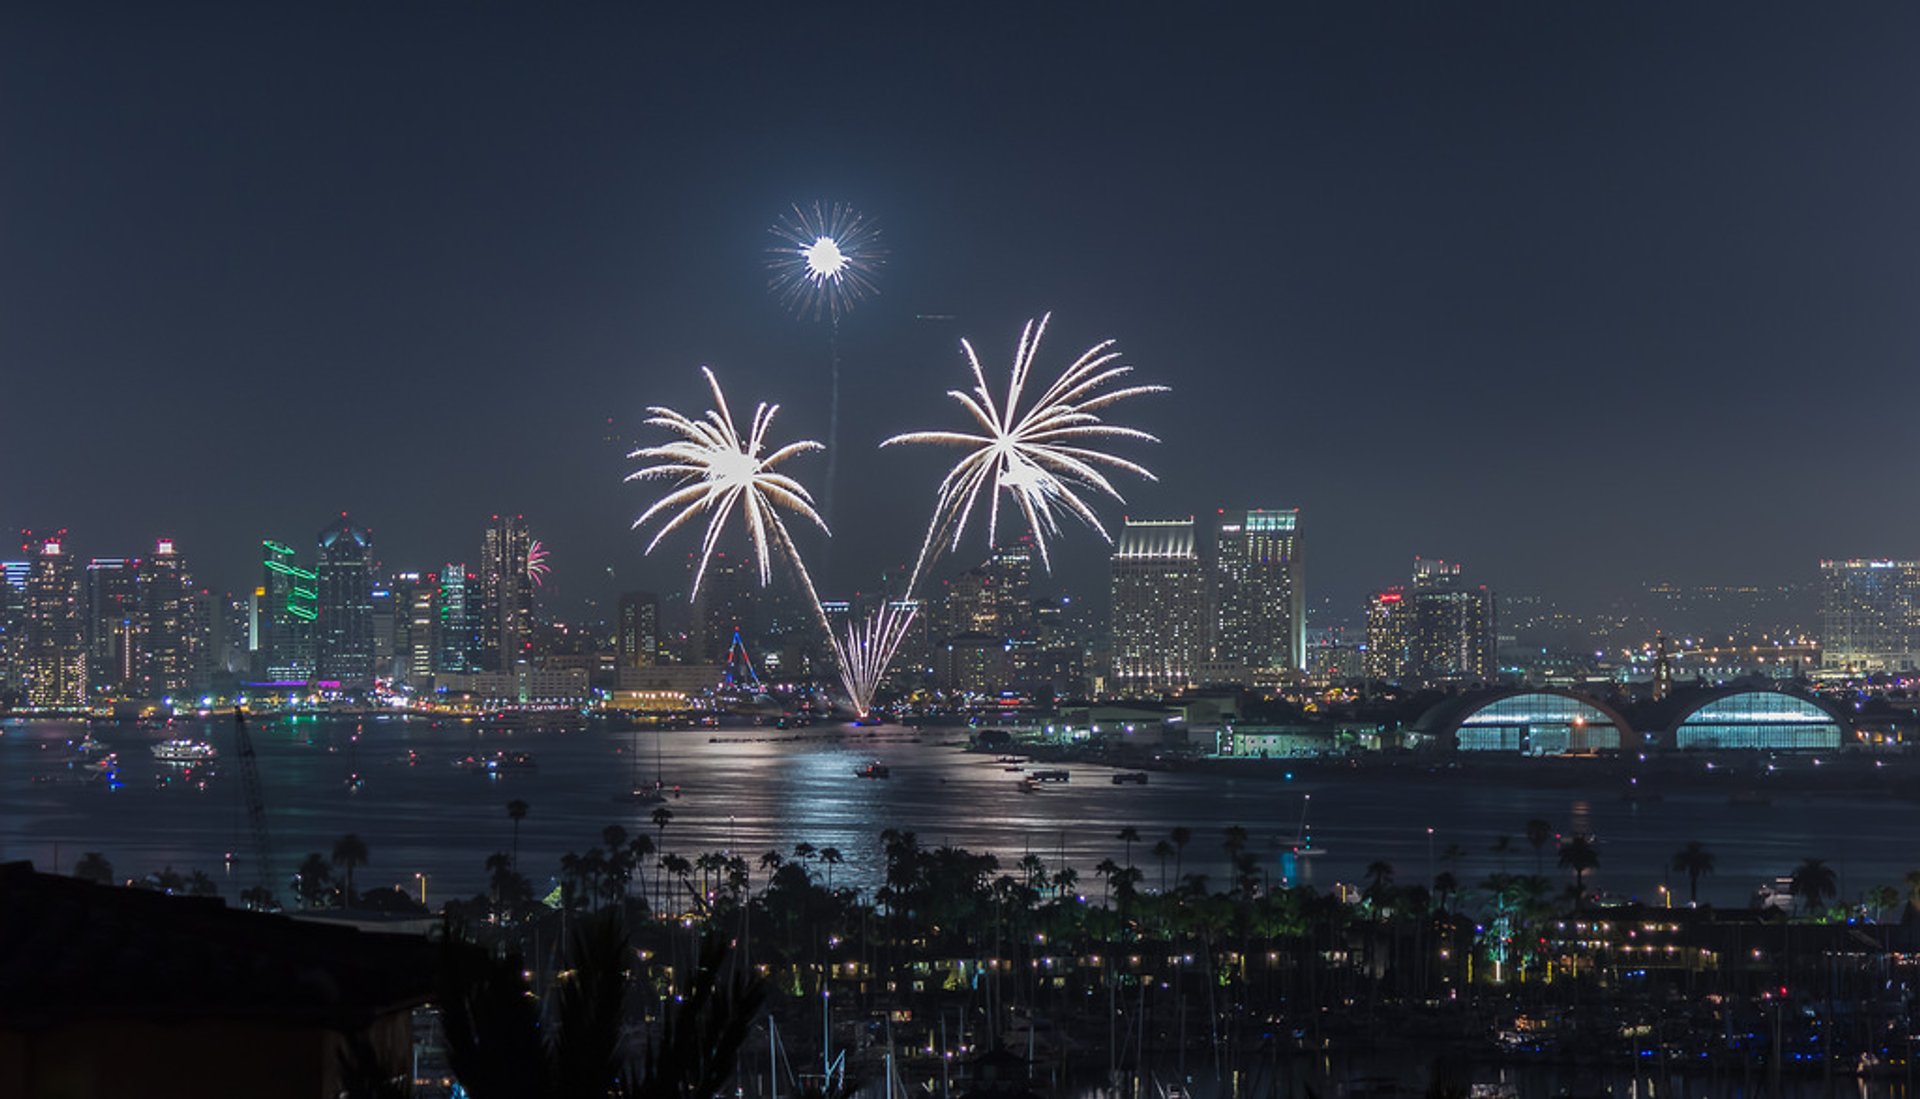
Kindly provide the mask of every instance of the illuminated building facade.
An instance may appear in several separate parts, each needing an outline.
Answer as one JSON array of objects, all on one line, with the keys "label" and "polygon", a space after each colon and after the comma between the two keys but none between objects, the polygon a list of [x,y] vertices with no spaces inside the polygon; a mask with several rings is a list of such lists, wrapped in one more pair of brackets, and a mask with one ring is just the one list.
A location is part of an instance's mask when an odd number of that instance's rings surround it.
[{"label": "illuminated building facade", "polygon": [[466,565],[449,563],[441,570],[438,588],[435,673],[465,673],[476,669],[480,644],[479,640],[481,617],[474,598],[476,581]]},{"label": "illuminated building facade", "polygon": [[1496,646],[1494,596],[1486,587],[1466,584],[1459,564],[1416,558],[1410,600],[1407,678],[1426,683],[1439,683],[1489,679],[1494,674]]},{"label": "illuminated building facade", "polygon": [[658,662],[661,647],[659,601],[654,592],[631,591],[621,594],[617,610],[617,651],[618,667],[627,668],[648,667]]},{"label": "illuminated building facade", "polygon": [[1305,669],[1305,607],[1298,509],[1259,509],[1220,513],[1215,568],[1215,660],[1240,665],[1255,671],[1300,671]]},{"label": "illuminated building facade", "polygon": [[316,668],[316,623],[319,618],[317,572],[299,566],[294,549],[283,543],[266,539],[262,544],[263,577],[258,615],[260,641],[257,651],[263,663],[263,674],[267,680],[287,682],[313,680]]},{"label": "illuminated building facade", "polygon": [[1411,608],[1403,588],[1395,587],[1374,594],[1369,598],[1366,622],[1366,648],[1361,662],[1364,675],[1369,679],[1396,682],[1404,676],[1408,665],[1409,643],[1411,631]]},{"label": "illuminated building facade", "polygon": [[1824,560],[1820,563],[1822,598],[1821,668],[1825,671],[1861,674],[1912,670],[1920,666],[1920,561],[1856,560]]},{"label": "illuminated building facade", "polygon": [[371,538],[367,531],[355,527],[345,514],[318,534],[317,572],[316,675],[321,681],[338,682],[343,689],[365,689],[373,684],[376,661]]},{"label": "illuminated building facade", "polygon": [[1775,691],[1735,690],[1715,693],[1692,704],[1669,732],[1672,746],[1679,749],[1795,751],[1838,750],[1843,738],[1841,721],[1826,707],[1810,699]]},{"label": "illuminated building facade", "polygon": [[86,621],[90,691],[92,697],[109,697],[133,693],[139,672],[141,605],[139,561],[126,558],[92,558],[86,569]]},{"label": "illuminated building facade", "polygon": [[30,539],[26,548],[33,554],[25,584],[24,643],[24,693],[29,706],[41,708],[77,708],[87,704],[87,655],[80,580],[72,555],[65,549],[63,531],[44,538]]},{"label": "illuminated building facade", "polygon": [[[726,661],[736,630],[745,638],[757,640],[759,633],[756,612],[760,602],[754,598],[757,578],[756,566],[744,558],[717,552],[710,559],[698,591],[692,600],[685,662],[700,664],[718,664]],[[698,559],[689,559],[689,583]]]},{"label": "illuminated building facade", "polygon": [[[478,572],[479,586],[478,596],[485,608],[480,635],[480,664],[483,669],[509,671],[523,658],[531,645],[534,584],[527,565],[533,541],[523,516],[495,516],[484,536]],[[469,591],[470,609],[475,594]]]},{"label": "illuminated building facade", "polygon": [[1414,724],[1415,735],[1453,742],[1459,751],[1511,753],[1538,756],[1576,755],[1615,751],[1635,741],[1630,722],[1613,709],[1597,701],[1563,691],[1542,688],[1538,690],[1498,690],[1458,696],[1436,705]]},{"label": "illuminated building facade", "polygon": [[430,684],[439,650],[438,626],[439,618],[439,583],[436,575],[408,572],[396,575],[391,586],[393,611],[392,656],[382,673],[396,682],[422,688]]},{"label": "illuminated building facade", "polygon": [[160,539],[153,554],[140,567],[140,617],[138,675],[140,694],[148,699],[183,699],[202,694],[208,685],[209,624],[206,615],[207,602],[195,587],[185,561],[171,539]]},{"label": "illuminated building facade", "polygon": [[1197,551],[1194,520],[1126,520],[1112,557],[1112,688],[1122,695],[1147,695],[1184,690],[1192,683],[1194,672],[1210,651],[1207,574]]}]

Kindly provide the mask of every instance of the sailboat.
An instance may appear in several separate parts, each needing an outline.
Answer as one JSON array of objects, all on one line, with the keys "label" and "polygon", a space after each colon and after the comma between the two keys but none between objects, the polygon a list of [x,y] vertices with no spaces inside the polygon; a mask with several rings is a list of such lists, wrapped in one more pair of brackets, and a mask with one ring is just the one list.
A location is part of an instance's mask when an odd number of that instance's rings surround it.
[{"label": "sailboat", "polygon": [[617,796],[615,800],[642,805],[658,805],[680,796],[679,786],[668,787],[664,782],[664,771],[660,728],[656,725],[656,780],[650,784],[642,783],[638,777],[638,751],[629,751],[633,769],[630,793],[623,796]]},{"label": "sailboat", "polygon": [[1303,804],[1301,818],[1298,830],[1289,847],[1291,854],[1297,858],[1317,857],[1326,853],[1326,849],[1314,843],[1310,833],[1308,818],[1311,795],[1303,795]]}]

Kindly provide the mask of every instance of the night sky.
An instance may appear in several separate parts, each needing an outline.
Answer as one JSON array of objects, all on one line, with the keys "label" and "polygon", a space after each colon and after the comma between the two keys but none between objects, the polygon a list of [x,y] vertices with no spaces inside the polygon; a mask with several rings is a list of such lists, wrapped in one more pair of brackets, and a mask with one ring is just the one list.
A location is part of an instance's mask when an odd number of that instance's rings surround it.
[{"label": "night sky", "polygon": [[[650,562],[627,527],[649,498],[621,480],[645,404],[704,409],[698,366],[718,369],[734,401],[779,400],[785,436],[826,433],[827,328],[789,318],[765,292],[768,224],[794,200],[843,199],[880,220],[890,255],[880,290],[842,325],[846,394],[829,595],[912,555],[943,463],[937,451],[874,454],[879,438],[907,428],[958,426],[963,334],[1003,374],[1022,320],[1053,309],[1045,369],[1112,335],[1144,378],[1176,389],[1122,408],[1164,443],[1127,450],[1161,473],[1102,514],[1163,517],[1246,505],[1304,507],[1310,594],[1354,604],[1368,588],[1404,580],[1413,554],[1459,559],[1493,587],[1587,600],[1658,578],[1697,582],[1809,580],[1819,556],[1920,555],[1914,415],[1920,382],[1920,10],[1907,5],[1315,4],[1209,19],[1178,5],[595,6],[405,5],[12,5],[0,10],[0,529],[67,526],[81,555],[134,553],[171,534],[214,587],[251,585],[260,536],[310,542],[343,509],[370,528],[387,566],[426,569],[475,556],[489,514],[521,511],[552,551],[559,600],[678,584],[687,537]],[[1060,569],[1069,589],[1104,589],[1103,546],[1075,529]],[[793,466],[817,491],[826,463]]]}]

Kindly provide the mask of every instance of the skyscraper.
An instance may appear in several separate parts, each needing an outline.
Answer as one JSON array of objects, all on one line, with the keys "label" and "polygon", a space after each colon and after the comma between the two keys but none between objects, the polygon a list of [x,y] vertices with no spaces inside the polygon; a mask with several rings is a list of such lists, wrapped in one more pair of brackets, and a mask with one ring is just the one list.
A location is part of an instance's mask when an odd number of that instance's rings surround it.
[{"label": "skyscraper", "polygon": [[[718,664],[726,661],[734,633],[738,631],[753,644],[758,644],[757,602],[754,596],[755,567],[747,559],[716,552],[708,564],[701,585],[692,602],[686,658],[688,663]],[[689,562],[690,570],[698,562]]]},{"label": "skyscraper", "polygon": [[1920,666],[1920,561],[1872,560],[1821,560],[1822,620],[1821,668],[1829,671],[1863,673],[1911,670]]},{"label": "skyscraper", "polygon": [[140,692],[145,698],[186,698],[203,692],[207,685],[207,652],[208,632],[204,605],[182,558],[171,539],[160,539],[152,556],[140,568],[140,609],[141,623],[138,668]]},{"label": "skyscraper", "polygon": [[391,588],[394,618],[391,666],[382,673],[397,681],[418,688],[429,684],[439,652],[439,580],[434,574],[400,573]]},{"label": "skyscraper", "polygon": [[1362,662],[1364,676],[1369,679],[1396,682],[1404,677],[1408,668],[1411,607],[1406,601],[1404,589],[1395,587],[1373,594],[1368,601],[1366,624],[1366,649]]},{"label": "skyscraper", "polygon": [[481,662],[487,670],[510,671],[526,652],[532,634],[533,580],[527,568],[532,540],[523,516],[495,516],[484,536],[478,573],[480,594],[487,614],[481,629]]},{"label": "skyscraper", "polygon": [[1298,509],[1268,510],[1221,512],[1215,568],[1216,660],[1240,664],[1256,671],[1303,671],[1305,656],[1305,607]]},{"label": "skyscraper", "polygon": [[64,530],[38,539],[29,537],[26,549],[33,554],[25,588],[24,645],[25,696],[29,705],[41,708],[78,708],[87,701],[85,629],[81,609],[81,588],[72,556],[63,546]]},{"label": "skyscraper", "polygon": [[1411,613],[1408,649],[1408,675],[1423,682],[1434,683],[1489,679],[1495,672],[1495,615],[1493,594],[1483,585],[1473,586],[1464,582],[1460,564],[1416,558],[1410,595]]},{"label": "skyscraper", "polygon": [[323,681],[337,681],[343,689],[365,689],[373,684],[375,665],[373,586],[371,541],[368,532],[353,525],[345,514],[318,534],[317,568],[316,677]]},{"label": "skyscraper", "polygon": [[658,663],[660,648],[659,601],[654,592],[630,591],[620,595],[617,611],[617,658],[619,668],[648,667]]},{"label": "skyscraper", "polygon": [[138,687],[141,613],[139,561],[125,558],[92,558],[86,569],[86,622],[90,691],[96,697],[131,693]]},{"label": "skyscraper", "polygon": [[1112,558],[1112,650],[1114,690],[1122,694],[1149,694],[1182,690],[1190,684],[1195,668],[1209,651],[1207,578],[1197,550],[1194,520],[1148,521],[1126,520]]},{"label": "skyscraper", "polygon": [[294,549],[274,540],[262,540],[263,580],[259,594],[258,623],[261,640],[257,651],[264,664],[263,672],[268,680],[284,682],[306,682],[316,677],[315,629],[318,613],[317,573],[299,566]]},{"label": "skyscraper", "polygon": [[437,654],[433,669],[436,673],[476,671],[479,648],[479,620],[472,601],[476,580],[465,564],[447,564],[440,573],[437,610]]}]

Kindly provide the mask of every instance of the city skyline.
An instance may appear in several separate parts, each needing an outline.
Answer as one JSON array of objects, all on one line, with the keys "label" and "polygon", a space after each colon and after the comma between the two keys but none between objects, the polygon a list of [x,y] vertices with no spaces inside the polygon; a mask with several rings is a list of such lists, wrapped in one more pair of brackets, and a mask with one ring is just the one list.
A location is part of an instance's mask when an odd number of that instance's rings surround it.
[{"label": "city skyline", "polygon": [[[169,526],[214,578],[241,575],[258,531],[304,529],[314,502],[367,517],[397,562],[432,558],[436,531],[507,508],[527,513],[582,584],[660,587],[620,519],[636,510],[619,459],[649,404],[689,402],[703,362],[786,408],[796,434],[820,438],[829,415],[827,326],[790,317],[765,291],[766,224],[796,203],[848,201],[888,227],[885,277],[837,333],[844,381],[838,499],[932,500],[937,457],[874,458],[882,437],[936,417],[964,335],[997,360],[1018,321],[1052,308],[1061,347],[1113,336],[1144,377],[1179,382],[1177,394],[1141,407],[1161,484],[1131,484],[1102,521],[1279,503],[1305,508],[1325,540],[1316,588],[1359,596],[1412,551],[1470,560],[1514,590],[1544,591],[1570,569],[1591,589],[1622,591],[1640,580],[1786,582],[1822,556],[1910,556],[1920,518],[1883,504],[1878,478],[1824,475],[1797,445],[1805,389],[1839,383],[1878,398],[1846,405],[1850,470],[1904,469],[1896,410],[1910,392],[1914,155],[1883,138],[1901,129],[1914,13],[1882,12],[1760,13],[1509,11],[1498,35],[1463,12],[1270,12],[1238,21],[1038,15],[1012,53],[964,20],[937,36],[906,34],[898,12],[834,33],[781,13],[714,67],[666,42],[724,40],[712,15],[609,13],[525,25],[505,15],[442,24],[423,14],[126,12],[127,35],[102,35],[81,11],[0,14],[0,67],[10,81],[0,132],[10,147],[62,151],[11,163],[0,198],[0,352],[12,365],[0,429],[18,453],[49,456],[45,473],[9,483],[0,526],[69,525],[97,546],[134,546]],[[864,508],[844,515],[822,587],[844,591],[899,557],[890,515]],[[784,57],[814,47],[865,61],[817,73],[828,110],[803,141],[777,116]],[[1572,507],[1633,515],[1594,534],[1565,518]],[[1079,539],[1060,548],[1068,572],[1106,552]],[[1153,80],[1114,83],[1109,65],[1132,57]],[[418,80],[415,47],[430,40],[441,77]],[[1620,445],[1565,446],[1573,423]],[[326,430],[353,432],[354,447],[303,446]],[[1023,74],[1006,82],[969,63],[981,55]]]}]

